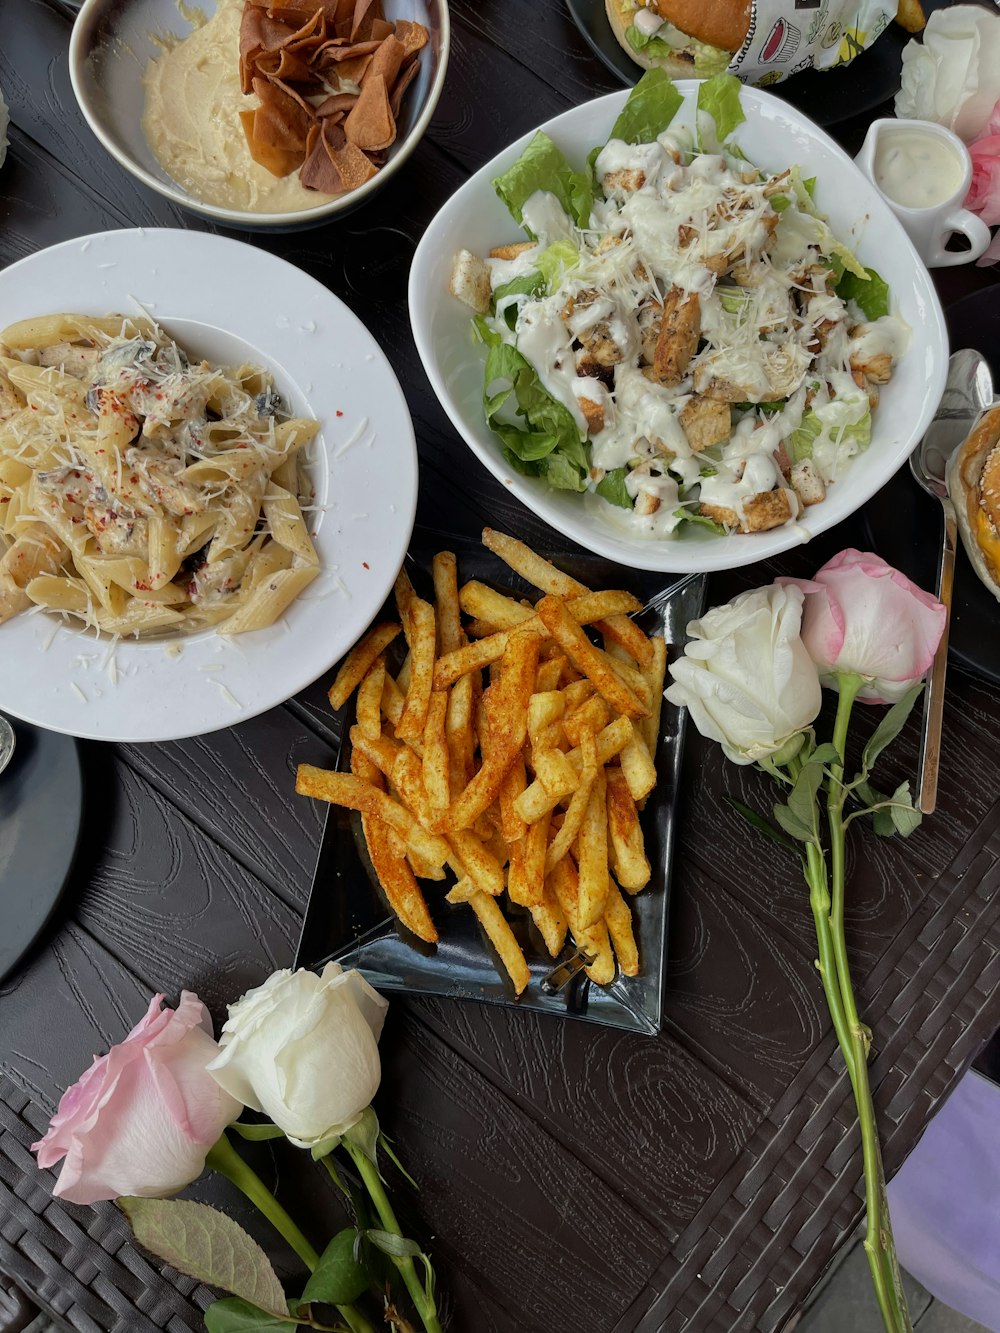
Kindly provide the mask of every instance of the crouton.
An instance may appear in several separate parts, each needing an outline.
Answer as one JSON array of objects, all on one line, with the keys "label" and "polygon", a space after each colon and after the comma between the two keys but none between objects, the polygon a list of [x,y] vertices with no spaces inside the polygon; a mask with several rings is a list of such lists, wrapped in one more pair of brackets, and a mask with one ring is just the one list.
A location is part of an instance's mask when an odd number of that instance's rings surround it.
[{"label": "crouton", "polygon": [[449,286],[450,293],[479,314],[488,312],[491,300],[491,285],[489,268],[483,259],[464,248],[455,256]]},{"label": "crouton", "polygon": [[762,532],[782,525],[795,516],[788,490],[776,489],[766,492],[758,493],[744,503],[745,529],[750,532]]},{"label": "crouton", "polygon": [[826,490],[824,482],[809,459],[803,459],[792,466],[789,476],[792,487],[804,506],[810,506],[825,500]]},{"label": "crouton", "polygon": [[638,516],[650,516],[658,511],[661,504],[659,497],[651,493],[640,490],[635,498],[634,511]]},{"label": "crouton", "polygon": [[594,435],[602,431],[605,424],[605,413],[603,405],[588,398],[582,397],[577,400],[586,421],[589,434]]},{"label": "crouton", "polygon": [[697,348],[701,326],[700,301],[697,293],[685,293],[681,288],[673,287],[665,298],[662,323],[653,358],[653,365],[658,381],[665,385],[675,385],[683,379],[689,363]]},{"label": "crouton", "polygon": [[728,440],[731,434],[731,411],[727,403],[694,396],[685,405],[677,415],[692,452],[698,453],[721,441]]},{"label": "crouton", "polygon": [[699,507],[700,513],[729,528],[738,530],[745,533],[765,531],[784,524],[794,516],[788,491],[780,489],[755,494],[743,503],[744,517],[742,521],[736,511],[728,507],[702,503]]},{"label": "crouton", "polygon": [[536,247],[537,242],[529,240],[495,247],[490,250],[490,258],[502,260],[513,260],[526,251]]},{"label": "crouton", "polygon": [[879,399],[879,390],[876,384],[869,381],[861,369],[852,369],[852,379],[859,387],[866,390],[868,396],[870,408],[873,410],[877,407]]},{"label": "crouton", "polygon": [[624,168],[606,173],[602,179],[602,187],[606,197],[615,192],[628,193],[640,190],[645,185],[646,179],[645,173],[640,168]]}]

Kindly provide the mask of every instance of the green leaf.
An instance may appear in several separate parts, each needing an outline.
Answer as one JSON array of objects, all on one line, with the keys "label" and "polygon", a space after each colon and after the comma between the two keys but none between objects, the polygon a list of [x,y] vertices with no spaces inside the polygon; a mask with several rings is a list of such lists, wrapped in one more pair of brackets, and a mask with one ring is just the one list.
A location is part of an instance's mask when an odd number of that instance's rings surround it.
[{"label": "green leaf", "polygon": [[596,487],[596,493],[614,505],[628,509],[633,508],[633,501],[627,490],[625,483],[628,472],[627,467],[620,467],[606,472]]},{"label": "green leaf", "polygon": [[343,1137],[363,1153],[365,1157],[377,1167],[377,1144],[379,1136],[379,1123],[374,1109],[370,1106],[365,1109],[359,1120],[344,1133]]},{"label": "green leaf", "polygon": [[287,1333],[300,1327],[299,1321],[284,1319],[268,1313],[239,1298],[231,1297],[218,1300],[208,1307],[203,1315],[207,1333]]},{"label": "green leaf", "polygon": [[884,716],[865,747],[862,760],[863,769],[866,773],[870,771],[883,751],[900,733],[923,688],[923,682],[917,682]]},{"label": "green leaf", "polygon": [[683,507],[673,512],[674,516],[684,522],[706,528],[716,535],[725,535],[726,531],[725,526],[707,516],[687,507]]},{"label": "green leaf", "polygon": [[311,1145],[310,1152],[313,1160],[316,1161],[326,1158],[339,1146],[342,1141],[342,1136],[338,1135],[334,1135]]},{"label": "green leaf", "polygon": [[866,407],[862,416],[855,422],[842,425],[825,425],[816,410],[809,408],[803,414],[799,427],[788,436],[786,444],[793,463],[812,457],[816,441],[823,435],[827,435],[838,443],[854,441],[862,449],[867,447],[871,438],[871,409]]},{"label": "green leaf", "polygon": [[487,329],[489,350],[484,371],[484,411],[488,424],[505,446],[504,456],[514,469],[525,475],[544,477],[555,488],[584,491],[589,473],[589,458],[576,423],[568,409],[548,393],[531,363],[514,346],[502,342],[493,331]]},{"label": "green leaf", "polygon": [[556,196],[567,215],[579,226],[587,226],[593,204],[593,189],[591,180],[586,172],[574,170],[559,147],[543,131],[538,131],[517,160],[505,173],[492,181],[496,192],[518,223],[522,223],[523,208],[528,199],[539,190],[550,192]]},{"label": "green leaf", "polygon": [[[720,48],[688,38],[684,38],[685,50],[690,52],[693,57],[693,72],[696,76],[705,78],[724,70],[730,62],[731,53]],[[677,57],[677,48],[658,34],[643,34],[633,23],[626,31],[626,39],[635,51],[641,51],[651,59],[670,59]]]},{"label": "green leaf", "polygon": [[[495,312],[499,303],[506,298],[518,295],[533,296],[545,291],[546,285],[543,275],[537,271],[513,279],[497,287],[493,292],[493,308]],[[509,328],[514,329],[518,308],[517,303],[512,303],[503,310],[503,316]],[[484,342],[490,341],[480,333],[480,336]],[[491,337],[496,336],[491,332]]]},{"label": "green leaf", "polygon": [[913,807],[912,798],[909,787],[909,781],[905,781],[897,788],[892,797],[893,805],[889,811],[896,831],[903,837],[907,837],[920,826],[922,819],[921,812]]},{"label": "green leaf", "polygon": [[655,68],[646,71],[634,86],[609,135],[609,140],[621,140],[630,144],[649,143],[670,126],[684,98],[663,69]]},{"label": "green leaf", "polygon": [[824,775],[822,766],[805,763],[788,798],[788,808],[792,815],[815,836],[817,816],[816,797]]},{"label": "green leaf", "polygon": [[827,742],[817,747],[804,762],[809,765],[818,765],[841,764],[844,760],[834,744]]},{"label": "green leaf", "polygon": [[779,399],[759,403],[747,402],[736,403],[732,406],[737,410],[745,412],[759,411],[765,417],[779,414],[787,405],[787,399]]},{"label": "green leaf", "polygon": [[704,112],[710,115],[715,123],[716,135],[720,143],[724,142],[736,127],[746,119],[740,100],[741,83],[734,75],[722,73],[699,84],[697,106],[699,114]]},{"label": "green leaf", "polygon": [[228,1126],[228,1129],[234,1131],[246,1140],[251,1141],[264,1141],[286,1136],[283,1131],[274,1124],[256,1124],[235,1122]]},{"label": "green leaf", "polygon": [[414,1241],[395,1233],[377,1229],[368,1229],[363,1234],[365,1239],[369,1241],[380,1251],[393,1258],[415,1258],[422,1253],[420,1246]]},{"label": "green leaf", "polygon": [[566,273],[578,266],[580,259],[579,249],[570,240],[560,240],[546,247],[538,257],[538,268],[544,280],[547,292],[552,293],[558,289]]},{"label": "green leaf", "polygon": [[888,809],[873,810],[873,830],[876,835],[882,837],[894,836],[896,831],[895,823],[892,816],[892,811]]},{"label": "green leaf", "polygon": [[783,830],[798,841],[809,842],[813,840],[813,830],[791,811],[787,804],[775,804],[773,808],[774,817]]},{"label": "green leaf", "polygon": [[844,301],[853,300],[861,309],[868,320],[875,320],[889,313],[889,286],[874,269],[863,269],[863,277],[855,272],[845,272],[836,285],[836,293]]},{"label": "green leaf", "polygon": [[126,1197],[118,1201],[130,1224],[138,1243],[182,1273],[241,1297],[252,1305],[273,1315],[287,1316],[288,1308],[283,1290],[267,1256],[255,1240],[228,1216],[206,1205],[187,1200],[134,1198]]},{"label": "green leaf", "polygon": [[324,1251],[302,1294],[302,1300],[306,1302],[320,1302],[337,1305],[349,1304],[359,1299],[368,1288],[369,1278],[365,1269],[356,1259],[354,1253],[357,1230],[349,1226],[336,1234]]},{"label": "green leaf", "polygon": [[757,812],[734,798],[725,796],[727,803],[743,818],[746,823],[764,836],[787,850],[797,852],[794,842],[787,838]]},{"label": "green leaf", "polygon": [[419,1186],[416,1181],[403,1165],[398,1156],[393,1149],[391,1141],[383,1132],[378,1139],[379,1146],[386,1154],[394,1164],[398,1170],[415,1190],[419,1190]]}]

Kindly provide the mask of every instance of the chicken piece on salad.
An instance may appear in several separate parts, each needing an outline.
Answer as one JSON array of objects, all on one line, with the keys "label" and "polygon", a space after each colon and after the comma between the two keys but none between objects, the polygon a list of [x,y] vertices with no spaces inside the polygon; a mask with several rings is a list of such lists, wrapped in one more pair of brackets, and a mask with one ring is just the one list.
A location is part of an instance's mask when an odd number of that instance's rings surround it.
[{"label": "chicken piece on salad", "polygon": [[[485,260],[463,250],[456,261],[450,290],[477,312],[476,333],[487,346],[485,413],[512,467],[562,488],[593,492],[627,512],[634,529],[653,537],[675,536],[691,523],[718,531],[759,532],[795,521],[839,480],[852,457],[867,447],[879,392],[908,346],[909,328],[889,310],[886,285],[836,238],[812,201],[812,185],[794,165],[770,173],[748,161],[738,148],[701,129],[703,145],[685,128],[669,127],[680,96],[667,99],[662,132],[634,143],[628,113],[642,80],[605,146],[591,155],[592,171],[575,172],[554,143],[541,133],[495,186],[528,233],[530,240],[496,246]],[[737,97],[725,75],[710,81],[727,97]]]}]

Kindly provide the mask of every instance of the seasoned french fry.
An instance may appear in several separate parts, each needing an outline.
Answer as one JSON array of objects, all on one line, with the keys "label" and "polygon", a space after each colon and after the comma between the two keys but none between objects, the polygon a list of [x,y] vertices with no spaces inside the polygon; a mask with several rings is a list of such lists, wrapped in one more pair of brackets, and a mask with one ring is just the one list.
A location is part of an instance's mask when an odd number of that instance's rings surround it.
[{"label": "seasoned french fry", "polygon": [[356,702],[357,723],[363,733],[372,740],[377,739],[381,734],[381,701],[384,690],[386,675],[385,659],[381,655],[373,664],[359,685]]},{"label": "seasoned french fry", "polygon": [[638,729],[651,757],[655,761],[659,739],[660,721],[667,656],[667,648],[663,635],[658,635],[650,640],[653,653],[652,662],[642,671],[647,685],[650,715],[640,721]]},{"label": "seasoned french fry", "polygon": [[608,829],[616,875],[620,885],[631,893],[637,892],[647,885],[651,876],[650,865],[645,853],[644,843],[636,806],[623,771],[618,767],[610,767],[606,770]]},{"label": "seasoned french fry", "polygon": [[637,802],[643,800],[656,785],[656,771],[649,753],[644,742],[639,734],[635,733],[632,739],[622,748],[620,761],[622,771],[633,799]]},{"label": "seasoned french fry", "polygon": [[542,937],[549,955],[554,958],[559,954],[565,941],[567,930],[567,920],[550,885],[546,882],[541,903],[533,905],[530,909],[534,923]]},{"label": "seasoned french fry", "polygon": [[349,736],[354,752],[362,754],[379,773],[391,778],[395,762],[403,747],[391,737],[383,733],[374,737],[368,736],[359,724],[350,729]]},{"label": "seasoned french fry", "polygon": [[489,690],[497,690],[491,722],[493,734],[492,748],[484,757],[484,764],[448,810],[448,827],[456,829],[469,828],[497,797],[503,779],[515,760],[524,743],[527,729],[527,710],[537,668],[539,640],[535,635],[517,633],[512,636],[504,657],[504,669],[501,681]]},{"label": "seasoned french fry", "polygon": [[627,717],[636,718],[648,715],[649,710],[613,670],[604,654],[591,643],[580,626],[568,612],[565,603],[552,596],[545,596],[538,605],[538,613],[550,634],[559,644],[569,659],[590,681],[616,711]]},{"label": "seasoned french fry", "polygon": [[[584,585],[558,570],[524,544],[487,527],[482,534],[483,544],[523,577],[545,593],[565,597],[573,597],[588,591]],[[642,665],[646,665],[652,656],[648,639],[639,627],[625,615],[616,615],[596,626],[605,636],[620,644]]]},{"label": "seasoned french fry", "polygon": [[396,728],[397,737],[402,740],[412,740],[421,738],[425,726],[433,688],[436,645],[436,619],[434,609],[430,604],[414,596],[407,600],[407,610],[403,615],[403,626],[410,649],[410,675],[404,707]]},{"label": "seasoned french fry", "polygon": [[603,919],[573,938],[595,955],[594,962],[585,968],[586,974],[596,985],[610,985],[615,977],[615,959],[606,923]]},{"label": "seasoned french fry", "polygon": [[445,895],[447,900],[452,903],[466,903],[479,892],[474,883],[467,875],[458,879],[450,891]]},{"label": "seasoned french fry", "polygon": [[328,694],[330,704],[333,709],[341,709],[353,691],[359,684],[376,660],[399,633],[402,626],[392,623],[382,623],[370,630],[348,654],[341,666]]},{"label": "seasoned french fry", "polygon": [[634,933],[631,909],[612,879],[609,884],[608,895],[605,910],[605,922],[622,974],[626,976],[636,976],[639,972],[639,957]]},{"label": "seasoned french fry", "polygon": [[578,836],[579,908],[579,924],[585,929],[594,925],[603,918],[609,883],[606,784],[604,770],[599,768],[592,786],[587,806]]},{"label": "seasoned french fry", "polygon": [[527,833],[528,826],[515,808],[515,803],[526,788],[526,772],[523,758],[518,757],[504,778],[498,795],[501,818],[501,832],[508,846],[512,846]]},{"label": "seasoned french fry", "polygon": [[906,31],[910,33],[916,33],[922,30],[926,24],[926,18],[920,0],[897,0],[896,22]]},{"label": "seasoned french fry", "polygon": [[446,719],[448,703],[448,694],[444,692],[434,692],[431,697],[423,737],[423,765],[422,772],[423,784],[432,806],[444,809],[450,804],[450,758],[446,735]]},{"label": "seasoned french fry", "polygon": [[510,629],[532,618],[534,613],[530,607],[523,606],[514,599],[504,595],[475,579],[464,584],[459,593],[461,609],[469,616],[493,624],[497,630]]},{"label": "seasoned french fry", "polygon": [[420,759],[413,750],[406,746],[401,745],[394,761],[390,777],[403,802],[416,816],[422,826],[432,832],[437,832],[435,826],[441,813],[431,802],[423,782],[423,767]]},{"label": "seasoned french fry", "polygon": [[596,742],[591,734],[586,734],[581,747],[583,755],[583,766],[578,785],[573,794],[562,823],[546,854],[546,872],[550,874],[558,862],[565,857],[576,840],[583,823],[598,770]]},{"label": "seasoned french fry", "polygon": [[516,994],[520,995],[530,982],[530,972],[522,951],[501,910],[493,898],[480,892],[470,898],[469,902],[510,977]]},{"label": "seasoned french fry", "polygon": [[464,644],[465,640],[461,624],[457,577],[457,562],[454,553],[445,551],[434,555],[432,563],[432,573],[436,606],[439,655],[456,650]]},{"label": "seasoned french fry", "polygon": [[[564,797],[574,790],[583,764],[581,749],[575,749],[565,756],[573,767],[573,780],[559,786],[555,792],[550,792],[539,779],[529,785],[515,803],[515,809],[529,824],[535,822],[541,815],[550,810]],[[620,752],[635,734],[630,718],[619,717],[596,736],[599,763],[603,765]]]},{"label": "seasoned french fry", "polygon": [[446,719],[446,740],[449,752],[450,788],[450,800],[458,795],[472,777],[475,750],[474,721],[476,697],[475,680],[472,674],[459,679],[449,692]]},{"label": "seasoned french fry", "polygon": [[533,747],[537,746],[539,733],[563,717],[566,704],[562,693],[558,691],[535,692],[530,698],[528,709],[528,734],[530,742]]},{"label": "seasoned french fry", "polygon": [[568,714],[574,711],[597,692],[592,683],[583,677],[563,686],[562,692],[566,700],[566,713]]},{"label": "seasoned french fry", "polygon": [[398,722],[403,710],[405,699],[404,693],[393,677],[386,672],[381,703],[382,712],[394,727]]},{"label": "seasoned french fry", "polygon": [[600,695],[594,694],[563,720],[563,731],[571,746],[575,747],[580,745],[584,736],[588,734],[595,735],[601,731],[608,725],[611,716],[607,704]]},{"label": "seasoned french fry", "polygon": [[452,852],[446,841],[424,830],[418,819],[407,809],[384,792],[353,775],[324,770],[308,764],[300,764],[297,769],[296,792],[347,808],[376,815],[396,830],[408,844],[416,847],[429,859],[438,864],[445,864]]},{"label": "seasoned french fry", "polygon": [[390,844],[391,829],[375,815],[362,814],[362,825],[372,865],[393,911],[401,923],[421,939],[429,943],[437,943],[439,937],[425,900],[410,866],[404,858],[400,857]]},{"label": "seasoned french fry", "polygon": [[557,749],[541,749],[533,752],[532,761],[538,780],[550,794],[560,793],[564,794],[572,790],[577,780],[577,770],[564,752]]},{"label": "seasoned french fry", "polygon": [[540,663],[536,679],[535,693],[544,693],[558,688],[563,663],[565,659],[562,653],[558,655]]},{"label": "seasoned french fry", "polygon": [[504,886],[503,870],[497,860],[486,848],[473,829],[449,830],[447,838],[451,851],[448,859],[459,877],[469,875],[481,892],[494,897],[503,892]]},{"label": "seasoned french fry", "polygon": [[518,845],[518,856],[512,856],[508,878],[508,895],[513,903],[529,907],[540,904],[543,900],[548,836],[549,816],[544,816],[529,828],[526,836]]}]

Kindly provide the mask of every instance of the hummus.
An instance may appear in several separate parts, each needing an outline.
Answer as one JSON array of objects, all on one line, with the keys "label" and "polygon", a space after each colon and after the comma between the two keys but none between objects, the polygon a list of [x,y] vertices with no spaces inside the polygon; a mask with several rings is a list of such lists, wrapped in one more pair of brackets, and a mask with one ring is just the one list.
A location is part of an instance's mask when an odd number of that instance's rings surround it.
[{"label": "hummus", "polygon": [[255,212],[288,212],[319,207],[333,197],[300,185],[297,172],[279,179],[251,158],[239,116],[239,111],[256,109],[257,97],[241,93],[239,65],[239,33],[244,0],[219,0],[213,17],[198,16],[198,25],[188,37],[164,41],[164,54],[149,64],[143,79],[146,92],[143,128],[147,141],[166,172],[182,187],[201,201],[230,209]]}]

